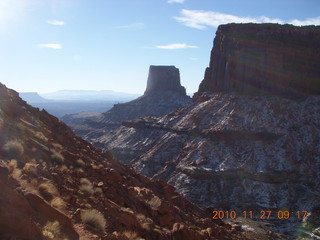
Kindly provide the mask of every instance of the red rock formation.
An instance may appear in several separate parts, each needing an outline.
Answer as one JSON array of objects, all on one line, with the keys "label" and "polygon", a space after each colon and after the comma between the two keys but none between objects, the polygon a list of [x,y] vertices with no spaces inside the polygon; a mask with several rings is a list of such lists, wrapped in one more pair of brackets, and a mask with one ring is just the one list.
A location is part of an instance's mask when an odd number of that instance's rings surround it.
[{"label": "red rock formation", "polygon": [[150,66],[149,71],[149,72],[145,94],[149,94],[153,92],[164,91],[170,91],[178,93],[181,93],[182,95],[186,95],[186,91],[184,87],[181,86],[180,81],[180,74],[179,69],[173,66]]},{"label": "red rock formation", "polygon": [[296,27],[289,25],[267,24],[229,24],[219,26],[214,41],[214,45],[211,53],[210,64],[206,70],[204,78],[199,87],[199,92],[217,92],[221,91],[236,92],[243,94],[261,94],[276,95],[284,97],[292,97],[310,95],[320,95],[320,27],[311,26],[303,27]]}]

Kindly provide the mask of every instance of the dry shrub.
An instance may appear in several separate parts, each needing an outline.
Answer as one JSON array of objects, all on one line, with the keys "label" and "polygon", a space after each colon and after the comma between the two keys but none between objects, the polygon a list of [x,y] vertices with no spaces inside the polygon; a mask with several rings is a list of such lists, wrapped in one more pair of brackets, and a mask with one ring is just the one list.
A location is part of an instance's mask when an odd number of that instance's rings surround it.
[{"label": "dry shrub", "polygon": [[152,198],[152,199],[147,202],[153,210],[158,210],[158,209],[161,205],[161,199],[159,197],[155,196]]},{"label": "dry shrub", "polygon": [[103,192],[102,188],[98,187],[94,188],[94,193],[98,195],[101,195]]},{"label": "dry shrub", "polygon": [[93,195],[94,193],[93,185],[89,179],[85,178],[81,178],[80,180],[81,186],[80,184],[79,190],[84,193],[89,195]]},{"label": "dry shrub", "polygon": [[23,168],[23,172],[27,174],[34,175],[38,174],[37,173],[37,165],[32,163],[26,163],[24,167]]},{"label": "dry shrub", "polygon": [[79,168],[85,167],[85,163],[82,159],[78,159],[75,164],[76,167]]},{"label": "dry shrub", "polygon": [[24,150],[23,145],[19,142],[21,141],[15,140],[10,140],[12,141],[8,141],[3,147],[3,149],[6,154],[7,158],[13,159],[12,158],[20,160],[21,157],[24,152]]},{"label": "dry shrub", "polygon": [[92,186],[88,185],[81,185],[79,189],[80,191],[91,196],[92,195],[94,194],[94,190]]},{"label": "dry shrub", "polygon": [[12,173],[17,167],[17,161],[13,159],[9,161],[7,165],[8,169],[9,169],[9,173]]},{"label": "dry shrub", "polygon": [[52,153],[50,157],[51,157],[52,163],[56,165],[59,165],[63,164],[65,160],[62,154],[58,152],[54,151],[56,150],[51,150]]},{"label": "dry shrub", "polygon": [[13,178],[17,180],[19,180],[21,178],[22,174],[22,173],[21,169],[17,168],[15,168],[11,174],[12,178]]},{"label": "dry shrub", "polygon": [[94,209],[89,209],[85,210],[82,210],[81,213],[81,222],[92,228],[96,231],[101,233],[105,231],[106,223],[106,221],[102,213]]},{"label": "dry shrub", "polygon": [[81,178],[80,181],[81,185],[92,185],[91,181],[89,179],[85,178]]},{"label": "dry shrub", "polygon": [[52,143],[52,145],[54,148],[59,150],[59,151],[63,149],[62,145],[57,143]]},{"label": "dry shrub", "polygon": [[56,240],[68,240],[69,238],[63,233],[62,232],[61,226],[59,222],[58,221],[55,221],[51,222],[47,222],[47,223],[44,227],[42,231],[42,234],[45,240],[49,239]]},{"label": "dry shrub", "polygon": [[121,234],[125,236],[130,240],[142,240],[138,235],[136,232],[132,231],[125,231]]},{"label": "dry shrub", "polygon": [[38,131],[35,133],[35,137],[42,141],[42,142],[46,142],[48,140],[42,132]]},{"label": "dry shrub", "polygon": [[60,230],[60,225],[58,221],[55,221],[51,222],[47,222],[47,223],[44,227],[42,231],[43,236],[48,239],[57,239],[58,236],[60,236],[61,228]]},{"label": "dry shrub", "polygon": [[41,196],[48,201],[51,201],[54,197],[54,196],[58,194],[58,192],[56,188],[53,184],[49,182],[44,182],[46,183],[42,183],[38,186],[38,190]]},{"label": "dry shrub", "polygon": [[67,165],[62,165],[60,168],[61,171],[63,172],[67,172],[69,169]]},{"label": "dry shrub", "polygon": [[62,199],[59,197],[54,197],[51,202],[51,206],[60,210],[65,210],[66,206],[66,202]]},{"label": "dry shrub", "polygon": [[147,217],[143,214],[140,213],[136,215],[136,218],[140,221],[144,221],[146,218]]}]

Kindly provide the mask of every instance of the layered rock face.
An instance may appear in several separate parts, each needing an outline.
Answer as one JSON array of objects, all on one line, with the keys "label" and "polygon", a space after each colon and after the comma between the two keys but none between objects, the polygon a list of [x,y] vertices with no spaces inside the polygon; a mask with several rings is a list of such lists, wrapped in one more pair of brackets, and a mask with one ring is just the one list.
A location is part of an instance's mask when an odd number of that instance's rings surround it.
[{"label": "layered rock face", "polygon": [[102,135],[111,131],[119,127],[123,121],[134,119],[147,116],[161,116],[179,108],[191,104],[191,99],[188,95],[187,97],[185,88],[180,85],[180,75],[179,70],[173,66],[150,66],[146,90],[144,95],[132,101],[126,103],[113,105],[114,107],[100,116],[89,120],[80,125],[72,126],[73,129],[77,135],[81,136],[90,141]]},{"label": "layered rock face", "polygon": [[[287,234],[298,234],[298,227],[302,221],[294,212],[303,209],[311,212],[311,217],[307,221],[311,229],[299,229],[307,231],[320,225],[318,214],[320,156],[319,140],[320,132],[320,100],[317,75],[319,70],[318,45],[314,40],[318,35],[318,28],[297,28],[290,26],[268,25],[230,25],[219,27],[212,52],[210,66],[207,70],[199,92],[195,94],[193,104],[170,113],[162,117],[147,117],[136,120],[126,121],[111,135],[104,135],[95,140],[100,146],[112,150],[114,154],[140,172],[166,181],[175,186],[180,193],[202,206],[228,210],[253,211],[255,218],[259,219],[260,211],[272,210],[276,213],[279,209],[287,209],[293,213],[290,218],[282,221],[274,213],[269,221],[278,230]],[[285,34],[282,29],[289,29]],[[285,60],[279,62],[280,56]],[[291,99],[295,96],[305,97]],[[301,56],[300,60],[295,57]]]},{"label": "layered rock face", "polygon": [[206,69],[204,79],[200,85],[199,92],[217,92],[221,91],[232,92],[237,92],[243,94],[266,94],[292,98],[309,95],[320,95],[320,26],[295,27],[290,25],[266,24],[229,24],[219,26],[214,41],[214,48],[212,49],[209,67]]},{"label": "layered rock face", "polygon": [[182,95],[186,95],[186,91],[184,87],[181,86],[180,81],[180,74],[179,69],[173,66],[150,66],[149,71],[149,72],[145,94],[152,94],[153,92],[162,91],[171,91],[182,94]]}]

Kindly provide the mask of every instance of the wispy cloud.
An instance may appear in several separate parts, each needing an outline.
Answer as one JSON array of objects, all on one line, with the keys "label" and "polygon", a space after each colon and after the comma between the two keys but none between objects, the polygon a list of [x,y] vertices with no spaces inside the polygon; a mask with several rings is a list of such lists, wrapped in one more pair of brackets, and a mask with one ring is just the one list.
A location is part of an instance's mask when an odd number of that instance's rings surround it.
[{"label": "wispy cloud", "polygon": [[295,25],[320,25],[320,16],[315,18],[309,18],[305,20],[299,20],[295,19],[293,20],[287,21],[277,18],[270,18],[265,16],[253,17],[241,17],[233,15],[216,12],[211,11],[193,10],[188,10],[184,9],[180,11],[182,16],[178,17],[174,17],[174,19],[189,27],[199,29],[205,29],[208,27],[216,27],[222,24],[233,23],[277,23],[282,24],[287,23]]},{"label": "wispy cloud", "polygon": [[41,48],[45,48],[58,49],[62,49],[62,45],[61,44],[53,43],[49,43],[45,44],[39,44],[38,47]]},{"label": "wispy cloud", "polygon": [[53,25],[62,26],[66,24],[64,21],[56,20],[48,20],[47,23]]},{"label": "wispy cloud", "polygon": [[137,22],[139,23],[134,23],[126,25],[115,26],[114,28],[119,29],[137,30],[142,29],[145,27],[145,24],[141,22]]},{"label": "wispy cloud", "polygon": [[168,3],[184,3],[185,0],[168,0]]},{"label": "wispy cloud", "polygon": [[156,46],[156,48],[163,49],[175,50],[176,49],[182,49],[195,48],[199,48],[198,46],[190,45],[188,45],[184,43],[173,43],[175,44],[171,44],[160,46]]}]

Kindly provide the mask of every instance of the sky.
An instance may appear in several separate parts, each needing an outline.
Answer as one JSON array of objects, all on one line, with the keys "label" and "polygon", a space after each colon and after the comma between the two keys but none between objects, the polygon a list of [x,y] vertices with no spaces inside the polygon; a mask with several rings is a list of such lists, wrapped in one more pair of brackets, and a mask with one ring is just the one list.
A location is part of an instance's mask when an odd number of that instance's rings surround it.
[{"label": "sky", "polygon": [[320,0],[315,0],[0,0],[0,82],[13,89],[20,92],[31,92],[46,93],[64,89],[87,90],[111,90],[130,93],[143,93],[146,87],[149,65],[173,65],[180,69],[181,83],[186,88],[188,93],[195,93],[204,75],[205,68],[209,65],[210,55],[216,30],[218,25],[234,22],[253,22],[258,23],[271,22],[283,24],[287,23],[297,25],[320,25]]}]

